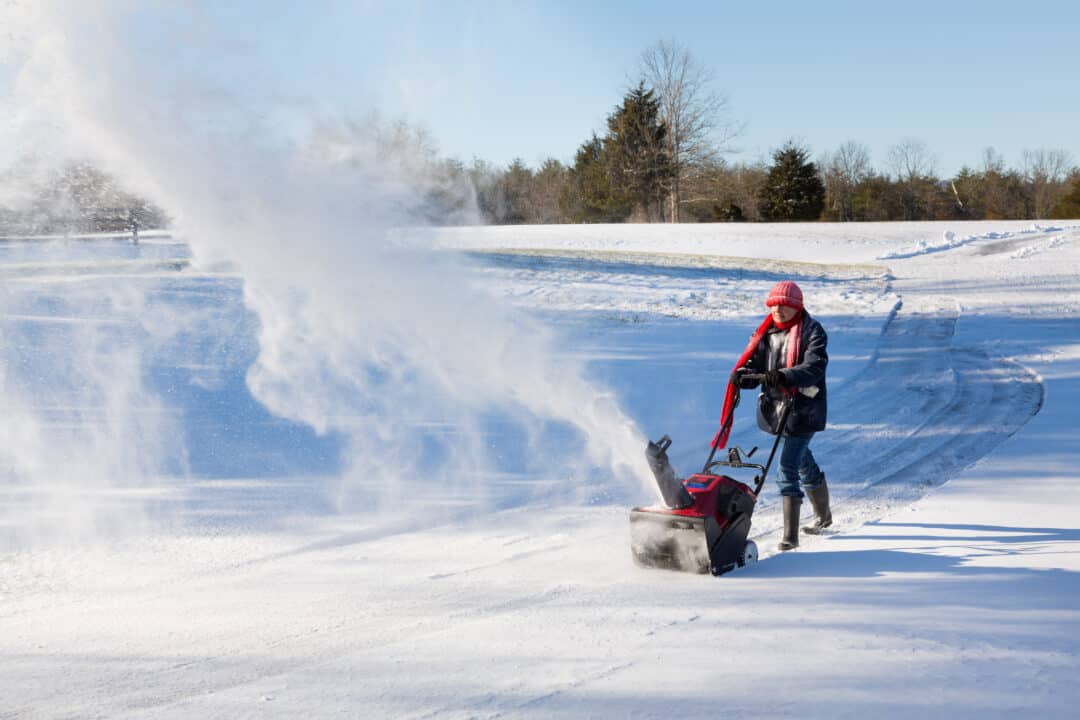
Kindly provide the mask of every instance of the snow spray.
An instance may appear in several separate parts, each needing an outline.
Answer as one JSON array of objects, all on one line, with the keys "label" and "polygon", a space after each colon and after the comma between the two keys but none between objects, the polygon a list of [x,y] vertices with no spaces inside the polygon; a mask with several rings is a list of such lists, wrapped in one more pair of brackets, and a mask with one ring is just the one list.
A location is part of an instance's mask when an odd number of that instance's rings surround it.
[{"label": "snow spray", "polygon": [[[377,120],[300,122],[305,105],[293,98],[283,110],[272,90],[239,90],[248,72],[241,49],[258,28],[215,25],[207,13],[165,4],[107,2],[90,5],[43,1],[5,6],[11,45],[1,56],[20,65],[11,125],[22,140],[92,156],[93,161],[166,209],[201,267],[225,263],[243,276],[243,301],[258,318],[258,353],[246,376],[250,392],[273,413],[343,437],[343,468],[332,491],[340,508],[398,507],[426,499],[445,509],[453,502],[515,502],[513,494],[488,493],[505,474],[528,469],[559,500],[636,498],[651,482],[642,459],[644,441],[612,395],[588,383],[581,363],[558,354],[552,330],[509,308],[476,285],[467,265],[453,254],[435,251],[422,222],[428,197],[441,188],[421,147],[392,125]],[[149,445],[125,466],[101,469],[102,476],[144,474],[159,449]],[[135,381],[124,390],[112,389],[121,411],[147,394]],[[53,481],[30,467],[18,471],[32,481]]]}]

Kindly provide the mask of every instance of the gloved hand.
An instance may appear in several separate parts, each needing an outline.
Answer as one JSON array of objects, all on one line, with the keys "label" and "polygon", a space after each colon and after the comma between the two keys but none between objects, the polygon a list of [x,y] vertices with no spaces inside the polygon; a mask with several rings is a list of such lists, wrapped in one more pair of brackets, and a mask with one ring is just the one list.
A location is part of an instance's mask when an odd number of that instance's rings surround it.
[{"label": "gloved hand", "polygon": [[751,389],[757,387],[758,382],[744,377],[751,372],[747,367],[741,367],[735,369],[731,374],[729,381],[737,387],[741,389]]},{"label": "gloved hand", "polygon": [[765,372],[764,385],[775,388],[786,388],[788,384],[786,377],[779,369],[773,369]]}]

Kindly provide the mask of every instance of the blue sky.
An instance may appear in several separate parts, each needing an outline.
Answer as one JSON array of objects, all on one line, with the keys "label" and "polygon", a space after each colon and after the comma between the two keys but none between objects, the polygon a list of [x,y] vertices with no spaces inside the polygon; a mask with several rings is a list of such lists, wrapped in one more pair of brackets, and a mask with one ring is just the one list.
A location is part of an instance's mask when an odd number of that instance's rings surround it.
[{"label": "blue sky", "polygon": [[[569,162],[577,146],[597,130],[635,76],[641,52],[661,39],[677,40],[714,74],[716,90],[729,96],[731,121],[745,125],[734,159],[753,160],[794,138],[816,154],[852,139],[868,145],[876,166],[884,167],[888,147],[908,137],[923,141],[938,160],[939,173],[953,173],[966,163],[977,166],[986,147],[993,145],[1009,164],[1018,164],[1023,147],[1065,148],[1080,163],[1080,2],[744,2],[505,2],[369,4],[364,10],[344,1],[324,17],[322,50],[311,55],[325,69],[312,87],[339,93],[357,108],[371,103],[391,115],[402,113],[429,128],[446,154],[505,163],[517,155],[534,165],[547,155]],[[292,80],[302,87],[307,70]]]},{"label": "blue sky", "polygon": [[979,165],[985,148],[993,145],[1009,165],[1018,165],[1022,148],[1063,148],[1080,163],[1080,94],[1075,86],[1080,64],[1080,3],[1072,2],[788,2],[489,2],[395,2],[328,0],[312,3],[235,0],[216,4],[202,16],[204,30],[228,39],[224,51],[208,53],[201,61],[255,92],[323,112],[364,114],[373,108],[390,117],[401,116],[430,130],[442,153],[468,161],[475,156],[503,165],[516,156],[535,166],[548,155],[569,162],[578,146],[597,130],[635,78],[641,52],[661,39],[678,41],[715,75],[715,89],[730,99],[729,121],[745,126],[732,160],[755,160],[793,138],[817,154],[852,139],[869,146],[875,166],[884,170],[887,148],[907,137],[923,141],[937,158],[938,173],[951,174],[964,164]]}]

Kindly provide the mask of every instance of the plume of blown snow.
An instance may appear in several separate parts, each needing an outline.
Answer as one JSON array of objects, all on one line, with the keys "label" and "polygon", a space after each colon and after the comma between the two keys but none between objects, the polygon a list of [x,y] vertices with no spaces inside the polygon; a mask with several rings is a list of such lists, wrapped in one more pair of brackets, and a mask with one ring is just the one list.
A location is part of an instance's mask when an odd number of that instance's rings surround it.
[{"label": "plume of blown snow", "polygon": [[[18,29],[5,55],[21,63],[13,128],[31,140],[43,137],[37,121],[47,117],[48,143],[92,153],[95,161],[167,210],[202,265],[227,263],[243,275],[245,304],[259,317],[259,353],[246,378],[252,394],[274,413],[344,437],[349,457],[335,492],[342,505],[432,497],[485,497],[492,477],[526,466],[556,481],[553,492],[566,498],[635,496],[652,481],[643,475],[642,438],[611,393],[588,382],[581,362],[555,353],[551,328],[504,305],[481,285],[460,256],[436,250],[424,226],[435,198],[468,194],[439,175],[429,147],[401,127],[370,118],[361,122],[322,119],[307,123],[304,140],[278,122],[283,115],[272,98],[231,91],[198,56],[241,63],[231,52],[251,29],[207,26],[207,16],[186,6],[108,2],[88,6],[46,1],[10,5],[3,11]],[[156,43],[133,43],[140,36],[154,36]],[[295,119],[298,109],[294,102],[285,114]]]}]

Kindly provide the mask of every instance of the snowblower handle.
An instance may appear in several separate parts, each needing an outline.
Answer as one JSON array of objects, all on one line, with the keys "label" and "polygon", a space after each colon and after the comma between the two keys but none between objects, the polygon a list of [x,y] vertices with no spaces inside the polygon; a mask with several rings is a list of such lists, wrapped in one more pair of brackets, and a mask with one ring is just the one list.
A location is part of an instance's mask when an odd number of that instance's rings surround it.
[{"label": "snowblower handle", "polygon": [[793,399],[789,397],[784,403],[776,428],[776,439],[773,444],[769,457],[762,470],[761,475],[756,478],[754,491],[755,495],[759,495],[761,490],[764,485],[767,475],[774,458],[790,413],[793,405]]}]

